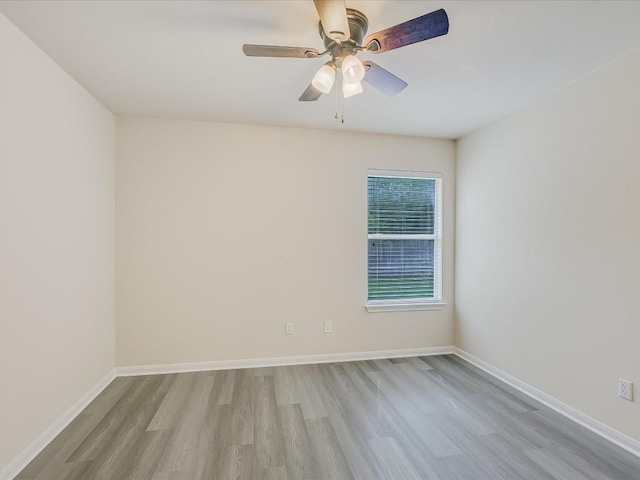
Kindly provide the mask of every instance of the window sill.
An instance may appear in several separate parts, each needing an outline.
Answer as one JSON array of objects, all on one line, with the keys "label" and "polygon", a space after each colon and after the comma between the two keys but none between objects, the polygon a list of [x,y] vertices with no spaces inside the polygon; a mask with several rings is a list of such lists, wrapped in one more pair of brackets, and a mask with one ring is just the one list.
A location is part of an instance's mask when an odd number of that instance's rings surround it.
[{"label": "window sill", "polygon": [[365,305],[366,311],[370,313],[396,311],[408,311],[431,310],[441,310],[448,304],[441,302],[430,302],[426,301],[414,302],[405,301],[405,302],[400,301],[396,302],[382,301],[372,301]]}]

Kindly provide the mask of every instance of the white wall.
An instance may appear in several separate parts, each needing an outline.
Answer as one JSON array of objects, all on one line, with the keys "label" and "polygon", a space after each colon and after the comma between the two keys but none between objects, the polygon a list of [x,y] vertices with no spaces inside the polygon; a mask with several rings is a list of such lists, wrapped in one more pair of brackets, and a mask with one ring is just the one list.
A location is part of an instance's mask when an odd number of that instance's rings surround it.
[{"label": "white wall", "polygon": [[41,51],[4,17],[0,15],[0,432],[0,471],[114,367],[114,228],[115,130],[114,117]]},{"label": "white wall", "polygon": [[[450,345],[453,340],[453,279],[454,145],[452,141],[286,128],[127,118],[117,118],[117,365],[123,366],[366,351]],[[384,168],[444,172],[444,300],[450,304],[442,311],[367,313],[364,308],[367,295],[367,168]],[[322,331],[324,320],[332,320],[334,333],[326,336]],[[295,335],[284,336],[285,322],[295,322]]]},{"label": "white wall", "polygon": [[608,66],[517,113],[463,138],[458,144],[456,234],[456,290],[457,346],[618,430],[640,441],[640,402],[630,403],[617,397],[617,378],[622,377],[636,382],[636,395],[640,392],[640,91],[640,52]]}]

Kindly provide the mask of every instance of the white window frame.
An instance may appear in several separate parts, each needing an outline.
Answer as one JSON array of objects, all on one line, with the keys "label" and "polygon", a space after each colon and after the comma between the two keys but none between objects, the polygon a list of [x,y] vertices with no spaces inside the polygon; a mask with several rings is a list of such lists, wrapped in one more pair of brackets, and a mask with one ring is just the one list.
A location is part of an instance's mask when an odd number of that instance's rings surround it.
[{"label": "white window frame", "polygon": [[[442,300],[442,194],[443,173],[438,172],[423,172],[388,170],[373,170],[369,169],[367,177],[388,177],[432,179],[436,180],[436,204],[434,234],[403,235],[385,234],[369,234],[367,225],[367,240],[403,239],[434,240],[434,298],[419,298],[372,300],[368,300],[365,307],[368,312],[401,311],[426,310],[442,310],[446,304]],[[369,205],[367,201],[367,216],[369,209]],[[369,272],[367,263],[367,282]],[[368,295],[368,283],[367,285],[367,297]]]}]

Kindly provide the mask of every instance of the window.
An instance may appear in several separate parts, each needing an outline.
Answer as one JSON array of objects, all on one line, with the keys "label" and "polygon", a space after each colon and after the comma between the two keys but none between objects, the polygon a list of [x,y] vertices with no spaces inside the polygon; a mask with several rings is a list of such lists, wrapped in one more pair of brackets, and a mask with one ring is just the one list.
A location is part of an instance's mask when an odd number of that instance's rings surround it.
[{"label": "window", "polygon": [[367,310],[372,311],[400,309],[441,308],[441,198],[442,174],[383,171],[370,171],[368,177],[368,295]]}]

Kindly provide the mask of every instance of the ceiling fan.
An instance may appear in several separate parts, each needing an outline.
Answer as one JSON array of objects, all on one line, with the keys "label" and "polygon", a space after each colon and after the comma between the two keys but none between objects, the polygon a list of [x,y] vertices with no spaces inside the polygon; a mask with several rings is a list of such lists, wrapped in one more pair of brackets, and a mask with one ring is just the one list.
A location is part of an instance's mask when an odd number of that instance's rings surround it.
[{"label": "ceiling fan", "polygon": [[368,19],[362,12],[346,7],[344,0],[313,0],[320,18],[319,31],[326,50],[320,53],[316,48],[246,44],[242,46],[246,56],[270,57],[315,58],[330,54],[332,59],[319,69],[312,81],[300,97],[299,101],[315,101],[323,94],[330,93],[339,70],[342,72],[342,91],[345,98],[362,92],[362,79],[388,96],[396,95],[406,87],[407,83],[371,61],[361,62],[356,56],[360,51],[377,54],[447,34],[449,29],[448,16],[443,8],[378,32],[364,38],[368,27]]}]

